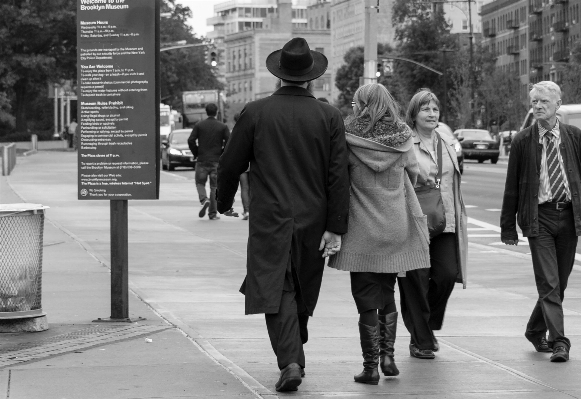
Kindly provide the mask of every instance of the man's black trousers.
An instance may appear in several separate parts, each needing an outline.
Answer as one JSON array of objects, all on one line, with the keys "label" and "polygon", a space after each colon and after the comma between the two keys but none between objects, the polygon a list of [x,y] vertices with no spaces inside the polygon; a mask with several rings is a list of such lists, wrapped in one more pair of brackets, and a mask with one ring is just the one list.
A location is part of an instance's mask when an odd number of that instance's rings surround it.
[{"label": "man's black trousers", "polygon": [[[303,369],[305,366],[305,358],[299,322],[299,303],[297,305],[295,285],[293,275],[290,266],[290,259],[285,278],[283,290],[280,303],[279,312],[275,314],[265,314],[266,325],[273,350],[277,358],[278,365],[281,370],[292,363],[298,363]],[[304,330],[306,330],[306,322],[304,322]]]},{"label": "man's black trousers", "polygon": [[547,329],[549,333],[549,342],[553,344],[557,342],[563,342],[570,348],[570,340],[564,336],[564,320],[562,304],[569,277],[573,267],[578,239],[575,228],[573,211],[571,207],[560,211],[554,206],[541,204],[538,208],[539,236],[528,238],[531,251],[535,280],[539,297],[528,322],[526,331],[527,335],[536,336],[545,336]]}]

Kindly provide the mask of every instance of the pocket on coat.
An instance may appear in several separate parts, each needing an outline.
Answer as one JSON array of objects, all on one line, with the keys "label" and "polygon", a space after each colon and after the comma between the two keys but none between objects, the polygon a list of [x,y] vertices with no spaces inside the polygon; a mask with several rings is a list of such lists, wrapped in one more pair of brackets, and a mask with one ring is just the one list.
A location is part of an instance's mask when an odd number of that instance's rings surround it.
[{"label": "pocket on coat", "polygon": [[[390,168],[388,173],[382,173],[381,175],[384,181],[378,182],[380,186],[385,186],[389,190],[396,190],[400,188],[402,181],[402,176],[404,172],[403,166],[397,164]],[[387,181],[384,180],[387,179]]]},{"label": "pocket on coat", "polygon": [[412,215],[414,219],[417,228],[420,232],[421,235],[428,244],[429,244],[430,241],[429,236],[429,232],[427,224],[427,217],[426,215],[422,215],[418,216]]}]

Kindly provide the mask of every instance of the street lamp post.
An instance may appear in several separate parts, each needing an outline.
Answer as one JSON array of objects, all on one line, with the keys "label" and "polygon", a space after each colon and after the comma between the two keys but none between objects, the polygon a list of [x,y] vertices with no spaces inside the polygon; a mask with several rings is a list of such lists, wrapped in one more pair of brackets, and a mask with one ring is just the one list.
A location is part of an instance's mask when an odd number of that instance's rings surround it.
[{"label": "street lamp post", "polygon": [[[437,3],[455,5],[454,3],[468,3],[469,37],[469,82],[470,88],[471,108],[470,112],[471,116],[471,123],[474,127],[475,97],[475,89],[473,61],[473,27],[472,20],[471,3],[476,0],[454,0],[450,1],[440,0],[432,0],[428,2],[435,4]],[[460,7],[456,6],[458,8],[464,12]]]},{"label": "street lamp post", "polygon": [[377,78],[376,74],[377,70],[377,14],[379,11],[379,0],[365,0],[365,28],[364,33],[365,37],[364,44],[364,70],[363,79],[361,79],[360,86],[364,84],[377,82]]}]

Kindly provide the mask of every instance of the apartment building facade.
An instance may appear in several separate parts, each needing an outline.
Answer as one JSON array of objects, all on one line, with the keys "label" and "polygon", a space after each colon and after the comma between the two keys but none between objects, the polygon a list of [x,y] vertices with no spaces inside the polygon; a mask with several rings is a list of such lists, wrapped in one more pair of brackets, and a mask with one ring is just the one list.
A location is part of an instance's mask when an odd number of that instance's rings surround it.
[{"label": "apartment building facade", "polygon": [[581,0],[496,0],[482,7],[481,14],[482,20],[483,44],[498,56],[496,63],[497,68],[507,71],[517,71],[521,81],[520,97],[526,104],[528,100],[529,84],[544,80],[551,80],[559,83],[561,75],[561,66],[569,61],[569,56],[572,44],[580,39],[581,28],[579,11]]},{"label": "apartment building facade", "polygon": [[[312,11],[307,12],[305,7],[304,17],[297,23],[297,10],[291,0],[278,0],[275,8],[260,20],[262,26],[225,34],[222,39],[223,74],[228,102],[228,110],[229,119],[243,108],[246,103],[269,95],[274,91],[277,80],[266,68],[265,60],[270,53],[279,49],[293,37],[302,37],[306,39],[312,49],[329,56],[331,45],[329,22],[330,3],[322,1],[315,2],[307,8],[313,7]],[[324,97],[331,101],[331,75],[329,71],[313,82],[315,97]]]}]

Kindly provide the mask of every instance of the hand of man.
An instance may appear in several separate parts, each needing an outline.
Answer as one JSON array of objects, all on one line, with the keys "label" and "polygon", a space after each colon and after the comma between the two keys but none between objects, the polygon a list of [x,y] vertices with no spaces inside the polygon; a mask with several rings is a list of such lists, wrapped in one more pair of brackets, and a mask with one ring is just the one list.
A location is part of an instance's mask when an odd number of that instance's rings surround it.
[{"label": "hand of man", "polygon": [[324,251],[322,257],[326,258],[339,252],[341,248],[341,236],[331,232],[325,231],[322,237],[319,248],[320,251]]},{"label": "hand of man", "polygon": [[518,239],[516,240],[502,239],[502,242],[507,245],[518,245],[519,240]]}]

